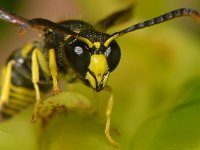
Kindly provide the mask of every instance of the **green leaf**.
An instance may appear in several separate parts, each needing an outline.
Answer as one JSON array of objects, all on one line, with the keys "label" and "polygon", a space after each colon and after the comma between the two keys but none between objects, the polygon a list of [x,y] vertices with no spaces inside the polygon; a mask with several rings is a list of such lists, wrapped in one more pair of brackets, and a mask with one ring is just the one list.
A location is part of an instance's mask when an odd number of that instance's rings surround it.
[{"label": "green leaf", "polygon": [[200,149],[200,121],[199,117],[200,111],[200,79],[198,78],[192,81],[183,88],[178,98],[173,100],[181,102],[174,107],[170,109],[165,112],[155,115],[151,118],[145,121],[139,129],[132,139],[131,145],[130,149],[149,150],[193,150]]},{"label": "green leaf", "polygon": [[51,96],[44,100],[40,105],[38,109],[38,117],[46,121],[55,115],[57,112],[62,111],[69,111],[76,110],[85,109],[85,110],[90,108],[91,106],[90,102],[87,98],[80,94],[73,92],[60,92],[59,94],[55,96]]},{"label": "green leaf", "polygon": [[[0,149],[13,150],[17,149],[24,150],[28,149],[33,150],[38,149],[39,143],[43,143],[41,140],[38,144],[38,139],[42,138],[40,136],[47,132],[45,127],[40,125],[42,124],[38,120],[35,124],[31,123],[31,115],[33,110],[32,106],[30,109],[23,111],[12,118],[7,120],[1,121],[0,128]],[[55,96],[51,96],[43,101],[38,112],[40,117],[44,120],[46,121],[45,124],[47,126],[51,124],[51,119],[56,118],[56,113],[57,115],[56,111],[61,111],[65,110],[64,114],[65,118],[67,113],[68,115],[71,111],[72,112],[79,116],[79,115],[74,112],[77,111],[84,110],[84,112],[90,109],[90,101],[85,97],[78,93],[72,92],[61,92],[61,93]],[[54,117],[50,119],[50,114],[51,116],[55,115]],[[62,124],[64,124],[63,120],[62,119]]]}]

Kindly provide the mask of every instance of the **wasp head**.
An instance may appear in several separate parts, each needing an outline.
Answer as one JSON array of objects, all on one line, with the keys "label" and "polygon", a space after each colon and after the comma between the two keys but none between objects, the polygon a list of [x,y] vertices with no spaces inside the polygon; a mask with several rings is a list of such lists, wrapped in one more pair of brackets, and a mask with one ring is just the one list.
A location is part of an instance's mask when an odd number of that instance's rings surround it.
[{"label": "wasp head", "polygon": [[105,45],[105,43],[109,37],[109,35],[104,33],[99,32],[92,30],[86,30],[81,33],[79,33],[80,37],[78,38],[71,36],[67,37],[66,42],[67,42],[65,50],[65,55],[67,59],[68,64],[78,73],[82,81],[87,85],[92,88],[96,91],[101,91],[105,86],[108,80],[110,73],[116,68],[119,63],[121,54],[120,49],[117,43],[113,40],[108,44]]}]

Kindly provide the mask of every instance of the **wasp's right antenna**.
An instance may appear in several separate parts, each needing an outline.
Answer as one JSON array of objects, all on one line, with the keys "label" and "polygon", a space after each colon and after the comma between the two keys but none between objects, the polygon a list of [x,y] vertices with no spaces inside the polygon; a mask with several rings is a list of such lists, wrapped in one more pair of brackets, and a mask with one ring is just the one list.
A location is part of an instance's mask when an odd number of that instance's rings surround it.
[{"label": "wasp's right antenna", "polygon": [[107,47],[110,43],[111,42],[115,39],[121,36],[130,32],[148,27],[165,22],[170,20],[173,19],[180,17],[187,16],[191,17],[196,20],[196,21],[200,23],[200,13],[196,10],[189,8],[180,8],[182,9],[177,9],[169,12],[162,15],[146,21],[142,22],[139,23],[128,27],[120,31],[113,33],[107,40],[104,44]]}]

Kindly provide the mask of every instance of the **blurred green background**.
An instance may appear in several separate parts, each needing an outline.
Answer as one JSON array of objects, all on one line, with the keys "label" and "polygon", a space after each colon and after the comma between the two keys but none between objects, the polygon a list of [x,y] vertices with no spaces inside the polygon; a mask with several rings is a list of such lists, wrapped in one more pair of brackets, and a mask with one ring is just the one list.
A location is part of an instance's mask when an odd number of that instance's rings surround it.
[{"label": "blurred green background", "polygon": [[[122,56],[121,61],[118,67],[111,75],[108,83],[114,89],[115,101],[111,120],[112,134],[115,140],[119,142],[122,150],[196,150],[200,149],[200,58],[200,25],[190,18],[185,17],[168,22],[147,29],[139,30],[117,39],[122,51]],[[53,118],[45,129],[41,129],[38,124],[34,125],[30,123],[32,108],[27,110],[10,120],[0,124],[0,149],[13,150],[19,149],[23,150],[27,149],[32,150],[45,149],[43,150],[76,149],[80,149],[105,150],[114,149],[106,140],[104,134],[104,117],[105,105],[109,96],[104,92],[97,95],[93,94],[92,90],[86,87],[80,83],[76,83],[74,90],[89,98],[93,106],[99,113],[98,117],[89,114],[69,112],[60,114]],[[183,7],[190,7],[200,11],[200,0],[153,0],[155,1],[141,0],[134,1],[128,0],[109,0],[105,1],[99,0],[36,0],[32,1],[18,0],[0,0],[0,6],[18,14],[26,18],[34,18],[39,17],[57,21],[65,19],[81,19],[93,23],[116,11],[124,8],[131,4],[135,5],[132,20],[114,27],[107,32],[111,33],[136,23],[162,14],[171,10]],[[1,55],[0,64],[2,64],[12,51],[24,43],[38,38],[36,33],[29,33],[23,37],[18,37],[18,27],[0,21],[0,49]]]}]

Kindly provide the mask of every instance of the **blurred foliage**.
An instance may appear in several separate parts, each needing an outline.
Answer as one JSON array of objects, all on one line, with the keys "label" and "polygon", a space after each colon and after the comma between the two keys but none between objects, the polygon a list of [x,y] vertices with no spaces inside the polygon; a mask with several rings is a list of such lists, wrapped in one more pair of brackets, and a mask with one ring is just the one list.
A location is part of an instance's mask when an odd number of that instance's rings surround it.
[{"label": "blurred foliage", "polygon": [[[109,85],[113,86],[115,97],[115,102],[111,119],[112,135],[121,145],[121,149],[126,150],[132,149],[139,150],[195,150],[200,149],[200,94],[200,41],[200,26],[194,20],[185,17],[162,24],[146,29],[140,30],[117,39],[122,50],[122,56],[120,64],[116,70],[110,75]],[[96,115],[89,113],[63,112],[53,117],[45,128],[41,128],[39,123],[33,124],[30,123],[32,107],[11,119],[0,124],[0,149],[12,150],[17,149],[23,150],[27,149],[31,150],[46,149],[56,150],[61,149],[86,149],[99,150],[103,149],[108,150],[113,148],[107,141],[104,134],[105,115],[104,115],[106,102],[108,95],[104,92],[94,96],[91,90],[80,83],[74,85],[74,90],[90,99],[94,110],[96,110]],[[200,11],[200,0],[179,0],[175,1],[169,0],[157,0],[151,1],[145,0],[135,1],[134,17],[127,22],[114,27],[107,32],[112,33],[138,22],[157,16],[174,9],[182,7],[191,7]],[[75,0],[74,9],[80,9],[80,17],[83,12],[86,20],[93,23],[117,10],[122,9],[133,2],[130,0],[110,0],[106,1],[98,0],[94,2],[93,0]],[[24,4],[23,8],[29,3],[24,1],[18,4]],[[7,39],[9,43],[12,36]],[[67,5],[70,1],[63,4]],[[44,6],[45,10],[49,7]],[[72,98],[77,95],[71,95]],[[30,0],[29,5],[32,5]]]},{"label": "blurred foliage", "polygon": [[[20,1],[18,0],[10,1],[12,0],[1,0],[0,3],[1,8],[3,6],[4,9],[13,10],[14,11],[15,10],[16,12],[16,9],[19,5]],[[18,4],[18,5],[17,6],[17,4]]]},{"label": "blurred foliage", "polygon": [[[17,8],[19,8],[20,2],[19,0],[13,0],[15,1],[7,0],[1,0],[0,3],[0,7],[5,8],[3,9],[9,10],[15,12],[13,11],[17,11]],[[8,26],[9,25],[1,23],[0,27],[1,31],[1,34],[4,34],[2,33],[8,29],[7,25]]]}]

